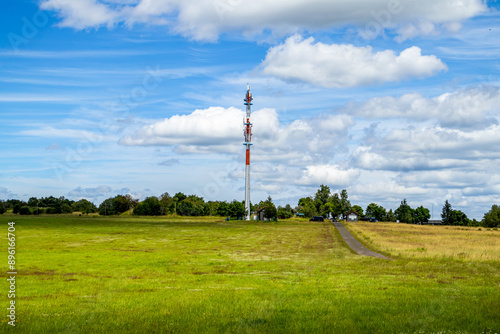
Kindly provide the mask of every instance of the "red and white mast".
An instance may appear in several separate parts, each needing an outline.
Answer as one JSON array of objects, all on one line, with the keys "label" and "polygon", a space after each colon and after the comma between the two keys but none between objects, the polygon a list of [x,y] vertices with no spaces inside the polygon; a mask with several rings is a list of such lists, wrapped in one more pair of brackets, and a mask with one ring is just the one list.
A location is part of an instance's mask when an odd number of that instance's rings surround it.
[{"label": "red and white mast", "polygon": [[250,151],[252,131],[252,125],[250,122],[250,117],[252,101],[253,99],[249,84],[247,84],[247,90],[245,99],[244,99],[246,107],[246,116],[243,122],[244,126],[244,132],[245,142],[242,144],[246,146],[246,155],[245,178],[245,200],[246,220],[250,220]]}]

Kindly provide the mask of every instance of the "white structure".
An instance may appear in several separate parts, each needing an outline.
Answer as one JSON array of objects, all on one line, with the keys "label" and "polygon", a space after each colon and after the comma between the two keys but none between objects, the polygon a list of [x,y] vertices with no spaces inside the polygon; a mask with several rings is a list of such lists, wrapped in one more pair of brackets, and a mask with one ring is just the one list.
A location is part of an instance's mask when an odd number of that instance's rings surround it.
[{"label": "white structure", "polygon": [[350,211],[347,215],[347,216],[346,220],[349,221],[357,222],[359,219],[359,214],[354,211]]},{"label": "white structure", "polygon": [[244,135],[245,141],[243,145],[247,146],[246,147],[246,155],[245,178],[245,202],[246,216],[246,220],[250,220],[250,216],[251,212],[250,207],[250,151],[252,131],[252,124],[250,123],[250,119],[251,107],[253,98],[250,90],[250,86],[251,85],[247,84],[247,90],[245,99],[244,99],[246,107],[246,116],[243,122],[244,126]]}]

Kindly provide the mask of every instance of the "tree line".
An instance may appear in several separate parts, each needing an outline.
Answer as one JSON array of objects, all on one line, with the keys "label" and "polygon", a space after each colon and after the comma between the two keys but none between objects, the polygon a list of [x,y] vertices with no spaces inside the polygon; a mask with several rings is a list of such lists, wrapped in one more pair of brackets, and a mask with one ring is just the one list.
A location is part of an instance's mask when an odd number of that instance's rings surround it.
[{"label": "tree line", "polygon": [[[352,211],[356,212],[362,220],[367,220],[371,219],[379,221],[395,222],[397,221],[410,224],[416,224],[427,223],[431,217],[429,209],[422,206],[413,209],[408,203],[406,199],[402,200],[399,207],[393,211],[392,209],[387,210],[381,206],[375,203],[370,203],[365,210],[358,205],[351,205],[348,196],[347,190],[343,189],[340,193],[332,193],[329,187],[325,185],[321,185],[314,196],[306,197],[299,199],[298,205],[296,211],[303,214],[306,217],[320,216],[338,219],[346,219],[347,214]],[[446,200],[441,213],[441,221],[443,225],[476,226],[495,227],[500,225],[500,207],[494,204],[489,212],[485,213],[481,222],[474,219],[469,219],[466,214],[459,210],[454,210],[448,200]]]},{"label": "tree line", "polygon": [[[0,201],[0,215],[11,209],[13,214],[27,215],[52,214],[60,214],[78,212],[85,214],[97,213],[104,216],[118,215],[129,212],[135,215],[148,216],[174,215],[185,216],[219,216],[240,219],[246,215],[244,201],[210,201],[206,202],[203,198],[196,195],[185,195],[181,191],[172,196],[167,192],[158,197],[154,196],[148,197],[142,201],[133,198],[130,194],[114,196],[105,200],[98,206],[85,199],[75,201],[62,197],[57,198],[52,196],[39,198],[33,197],[26,202],[18,199],[10,199],[6,201]],[[252,212],[263,208],[265,218],[274,218],[279,215],[283,218],[289,218],[293,216],[293,211],[289,205],[284,208],[276,208],[270,197],[256,205],[251,205]]]},{"label": "tree line", "polygon": [[84,213],[93,213],[97,212],[97,207],[91,202],[85,199],[77,200],[79,201],[70,200],[64,197],[57,198],[52,196],[39,198],[31,197],[27,202],[16,199],[9,199],[5,201],[0,201],[0,215],[11,209],[14,214],[28,215],[51,214],[71,213],[76,211]]},{"label": "tree line", "polygon": [[[148,216],[176,215],[183,216],[215,216],[230,217],[234,219],[241,219],[246,215],[244,201],[207,201],[196,195],[185,195],[181,191],[172,196],[166,191],[160,197],[152,196],[148,197],[141,201],[133,198],[130,194],[117,196],[106,199],[98,207],[86,199],[76,201],[61,197],[32,197],[26,202],[18,199],[0,200],[0,215],[11,209],[14,214],[26,215],[57,214],[79,212],[86,214],[97,213],[104,216],[117,215],[129,212],[135,215]],[[431,216],[429,210],[422,206],[413,209],[404,198],[396,210],[386,209],[375,203],[371,203],[364,209],[358,205],[351,205],[346,188],[339,193],[333,193],[327,185],[321,185],[314,196],[300,198],[296,207],[292,208],[289,204],[276,207],[271,197],[256,204],[251,204],[251,212],[262,211],[264,218],[270,219],[277,218],[285,219],[293,217],[298,213],[306,217],[320,216],[341,219],[345,219],[350,210],[356,212],[362,219],[393,222],[397,221],[410,224],[427,223]],[[500,223],[500,207],[496,204],[486,213],[481,221],[470,219],[462,211],[453,209],[450,203],[446,200],[441,212],[442,224],[449,225],[497,227]]]}]

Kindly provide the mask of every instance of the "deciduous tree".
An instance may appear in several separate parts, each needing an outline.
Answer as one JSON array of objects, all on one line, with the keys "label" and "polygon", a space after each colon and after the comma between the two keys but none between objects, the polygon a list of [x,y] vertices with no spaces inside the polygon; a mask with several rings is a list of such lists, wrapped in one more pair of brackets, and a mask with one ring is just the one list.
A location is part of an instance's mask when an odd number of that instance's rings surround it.
[{"label": "deciduous tree", "polygon": [[162,214],[161,209],[162,208],[160,202],[158,198],[154,196],[150,196],[152,197],[147,197],[144,201],[140,202],[134,209],[133,213],[136,215],[151,216],[158,216]]},{"label": "deciduous tree", "polygon": [[371,203],[367,206],[366,211],[366,216],[369,218],[375,218],[376,220],[381,221],[385,220],[386,212],[384,208],[374,203]]},{"label": "deciduous tree", "polygon": [[364,210],[358,205],[354,205],[353,207],[352,205],[352,210],[357,213],[360,217],[363,217],[364,215]]},{"label": "deciduous tree", "polygon": [[428,209],[423,207],[422,205],[414,210],[414,222],[419,223],[427,223],[431,215]]},{"label": "deciduous tree", "polygon": [[408,224],[413,223],[413,219],[414,215],[413,214],[413,210],[407,203],[406,199],[404,199],[401,203],[399,207],[395,210],[395,214],[397,218],[400,222],[406,223]]},{"label": "deciduous tree", "polygon": [[486,213],[485,213],[482,221],[482,225],[486,227],[497,227],[500,223],[500,207],[497,205],[493,205],[491,209]]},{"label": "deciduous tree", "polygon": [[341,212],[342,218],[345,219],[347,214],[351,209],[351,205],[349,200],[348,199],[348,194],[346,189],[343,189],[341,192],[340,198]]},{"label": "deciduous tree", "polygon": [[303,213],[305,217],[309,217],[309,218],[314,216],[317,214],[313,199],[310,197],[306,197],[299,199],[299,200],[297,208],[297,212],[302,213]]}]

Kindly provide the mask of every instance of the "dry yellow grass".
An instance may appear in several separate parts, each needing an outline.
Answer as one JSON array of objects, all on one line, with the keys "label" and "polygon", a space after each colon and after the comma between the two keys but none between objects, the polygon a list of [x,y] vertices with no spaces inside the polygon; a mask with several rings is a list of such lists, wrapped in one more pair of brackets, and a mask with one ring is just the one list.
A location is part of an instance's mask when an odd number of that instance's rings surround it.
[{"label": "dry yellow grass", "polygon": [[357,223],[346,223],[346,228],[362,242],[380,251],[396,256],[420,258],[450,258],[479,261],[500,261],[500,230],[474,227],[444,226],[413,225],[397,223],[379,223],[359,222]]}]

